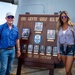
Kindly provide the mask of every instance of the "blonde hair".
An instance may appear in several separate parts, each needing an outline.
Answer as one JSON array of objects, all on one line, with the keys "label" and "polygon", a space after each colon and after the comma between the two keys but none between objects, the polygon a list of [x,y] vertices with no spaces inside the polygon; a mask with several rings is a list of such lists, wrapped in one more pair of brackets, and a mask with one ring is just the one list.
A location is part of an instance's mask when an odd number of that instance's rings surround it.
[{"label": "blonde hair", "polygon": [[61,15],[64,13],[67,15],[68,19],[67,18],[68,25],[72,26],[72,31],[73,29],[74,23],[71,22],[70,17],[69,17],[67,12],[66,11],[62,11],[59,16],[59,17],[56,27],[56,33],[58,33],[60,27],[62,27],[63,23],[61,19]]}]

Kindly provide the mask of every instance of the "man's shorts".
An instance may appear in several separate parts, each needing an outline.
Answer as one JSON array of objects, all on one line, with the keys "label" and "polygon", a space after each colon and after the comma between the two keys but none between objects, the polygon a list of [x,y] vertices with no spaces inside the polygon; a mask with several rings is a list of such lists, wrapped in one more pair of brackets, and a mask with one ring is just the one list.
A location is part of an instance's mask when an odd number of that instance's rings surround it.
[{"label": "man's shorts", "polygon": [[75,46],[73,45],[71,45],[67,46],[66,50],[64,50],[64,45],[61,45],[60,48],[60,54],[66,56],[66,55],[70,56],[74,56],[74,52]]}]

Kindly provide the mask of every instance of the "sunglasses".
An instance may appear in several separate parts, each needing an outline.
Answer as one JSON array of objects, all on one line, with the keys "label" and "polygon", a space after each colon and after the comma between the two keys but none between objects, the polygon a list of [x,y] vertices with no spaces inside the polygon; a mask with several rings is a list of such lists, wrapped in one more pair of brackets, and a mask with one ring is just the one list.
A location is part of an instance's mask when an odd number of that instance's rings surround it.
[{"label": "sunglasses", "polygon": [[61,16],[61,19],[67,18],[67,16]]},{"label": "sunglasses", "polygon": [[7,16],[8,19],[13,19],[15,17],[13,16]]}]

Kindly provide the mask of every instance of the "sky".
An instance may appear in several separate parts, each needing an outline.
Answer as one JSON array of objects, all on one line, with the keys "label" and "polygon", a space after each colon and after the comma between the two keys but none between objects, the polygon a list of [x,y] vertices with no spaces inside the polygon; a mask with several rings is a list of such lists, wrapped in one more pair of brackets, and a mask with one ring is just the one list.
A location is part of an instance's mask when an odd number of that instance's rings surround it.
[{"label": "sky", "polygon": [[[51,13],[52,12],[53,13],[54,11],[57,11],[61,9],[64,9],[64,6],[68,10],[70,17],[73,23],[74,22],[75,23],[75,16],[74,15],[75,14],[75,10],[74,10],[75,5],[73,3],[75,3],[74,0],[73,0],[73,2],[71,2],[71,3],[69,2],[69,4],[68,5],[65,5],[63,6],[63,3],[60,2],[60,4],[59,5],[56,4],[56,6],[58,6],[58,8],[52,7],[55,6],[48,2],[48,6],[46,6],[43,8],[42,6],[39,6],[37,4],[32,5],[32,1],[31,1],[28,3],[28,2],[25,3],[24,2],[21,3],[21,2],[20,3],[22,4],[23,3],[23,5],[20,5],[20,10],[18,10],[17,14],[18,14],[19,11],[21,14],[22,12],[25,13],[26,11],[28,12],[29,10],[33,14],[33,13],[38,13],[39,12],[39,13],[42,12],[43,10],[45,10],[45,13]],[[17,5],[11,4],[12,3],[0,2],[0,25],[3,24],[4,22],[6,22],[5,17],[7,12],[11,12],[14,13],[15,16],[15,13],[16,13]],[[34,11],[31,8],[33,8],[34,7],[34,9],[39,8],[40,7],[40,9],[37,10],[35,10]],[[16,18],[14,22],[15,22],[15,24],[17,25],[17,21],[18,19]],[[31,5],[29,5],[29,3],[31,3]],[[47,7],[50,7],[50,8],[47,8]],[[25,1],[27,1],[27,0],[25,0]],[[27,6],[26,4],[28,4]],[[71,6],[69,6],[71,4]],[[36,6],[34,7],[34,5]],[[59,7],[59,5],[61,6]],[[17,17],[18,15],[16,15]],[[39,2],[38,0],[37,1]],[[55,4],[55,3],[52,3]],[[46,9],[43,9],[46,8]],[[21,1],[21,0],[20,0]],[[24,1],[24,0],[23,1]],[[49,0],[48,0],[49,1]],[[61,0],[60,0],[61,1]],[[35,1],[34,1],[35,2]],[[41,1],[40,1],[41,2]],[[73,4],[73,5],[72,5]],[[25,5],[26,5],[26,6]],[[22,6],[22,7],[21,7]],[[50,7],[51,6],[51,7]],[[62,6],[62,7],[61,7]],[[25,7],[26,7],[26,8]],[[24,9],[24,10],[23,10]],[[51,10],[51,11],[50,11]]]},{"label": "sky", "polygon": [[5,17],[7,12],[11,12],[15,15],[17,7],[18,6],[10,3],[0,2],[0,25],[6,22]]}]

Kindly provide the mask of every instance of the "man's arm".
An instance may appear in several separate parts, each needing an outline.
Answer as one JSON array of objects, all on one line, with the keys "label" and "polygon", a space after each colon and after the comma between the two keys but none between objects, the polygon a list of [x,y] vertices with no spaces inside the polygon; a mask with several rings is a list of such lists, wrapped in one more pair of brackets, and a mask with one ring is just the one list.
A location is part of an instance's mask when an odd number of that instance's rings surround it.
[{"label": "man's arm", "polygon": [[17,52],[17,56],[18,58],[21,54],[20,49],[20,40],[18,38],[16,41]]},{"label": "man's arm", "polygon": [[18,38],[16,41],[17,52],[19,49],[20,51],[20,42]]}]

